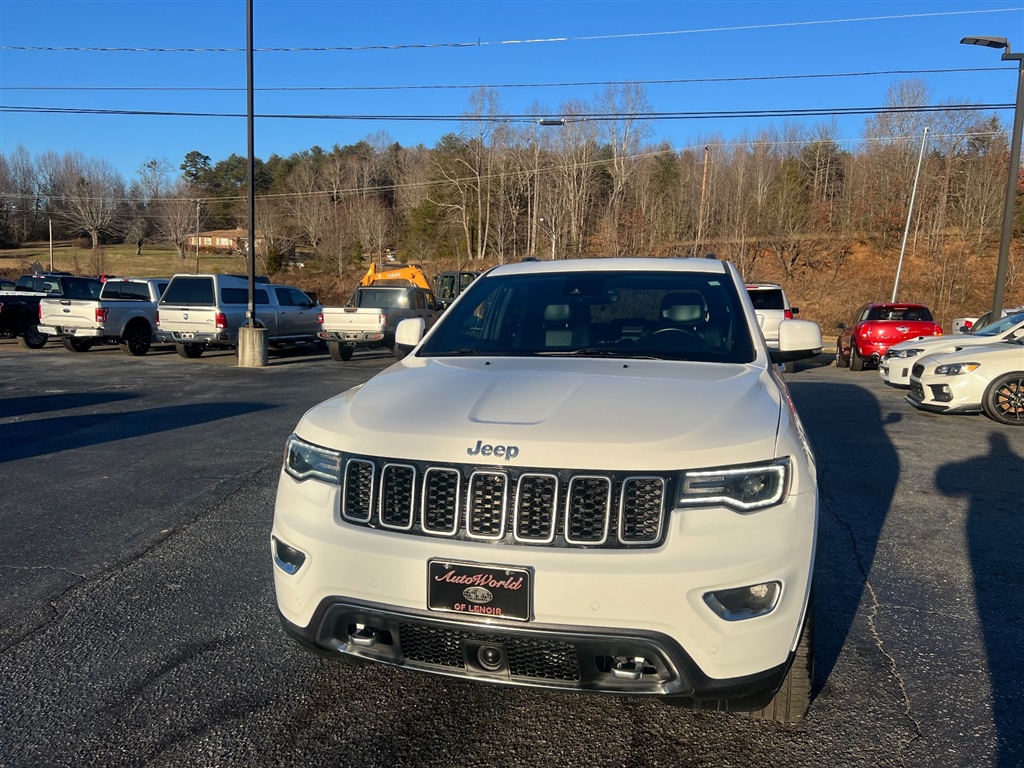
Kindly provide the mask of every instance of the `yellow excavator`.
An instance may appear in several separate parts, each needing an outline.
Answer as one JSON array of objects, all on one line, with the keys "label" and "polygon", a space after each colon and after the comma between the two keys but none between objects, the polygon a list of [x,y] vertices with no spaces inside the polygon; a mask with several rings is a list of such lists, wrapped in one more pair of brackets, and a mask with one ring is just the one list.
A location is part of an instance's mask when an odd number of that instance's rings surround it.
[{"label": "yellow excavator", "polygon": [[360,282],[360,286],[381,285],[392,285],[396,286],[411,285],[431,290],[432,286],[423,271],[421,265],[413,263],[405,264],[393,263],[380,266],[372,262]]}]

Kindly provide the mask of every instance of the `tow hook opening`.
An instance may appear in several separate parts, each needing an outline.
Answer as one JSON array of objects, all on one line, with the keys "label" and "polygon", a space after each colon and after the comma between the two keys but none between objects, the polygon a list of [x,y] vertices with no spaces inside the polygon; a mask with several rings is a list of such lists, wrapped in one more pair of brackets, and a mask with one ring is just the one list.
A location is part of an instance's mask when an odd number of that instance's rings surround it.
[{"label": "tow hook opening", "polygon": [[645,675],[657,675],[657,666],[642,656],[601,656],[596,659],[598,669],[603,672],[611,674],[614,678],[624,681],[638,681]]},{"label": "tow hook opening", "polygon": [[276,566],[289,575],[293,575],[299,571],[306,559],[306,555],[299,550],[284,543],[276,537],[272,537],[273,551],[273,559]]}]

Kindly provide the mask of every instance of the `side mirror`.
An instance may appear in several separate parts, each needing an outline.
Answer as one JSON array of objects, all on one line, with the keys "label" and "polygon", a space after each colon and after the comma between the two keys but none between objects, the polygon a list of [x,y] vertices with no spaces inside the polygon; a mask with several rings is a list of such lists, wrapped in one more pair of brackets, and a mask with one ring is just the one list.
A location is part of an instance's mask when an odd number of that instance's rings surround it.
[{"label": "side mirror", "polygon": [[846,328],[845,323],[841,322],[839,324],[838,322],[836,327],[840,330],[845,330]]},{"label": "side mirror", "polygon": [[784,354],[807,353],[819,353],[823,346],[822,334],[819,326],[812,321],[796,320],[783,320],[779,327],[779,351]]},{"label": "side mirror", "polygon": [[426,326],[425,319],[418,317],[404,319],[396,326],[395,339],[396,348],[400,349],[404,354],[408,354],[422,339],[424,335]]},{"label": "side mirror", "polygon": [[800,311],[798,307],[793,306],[791,309],[792,314],[795,315],[799,313]]}]

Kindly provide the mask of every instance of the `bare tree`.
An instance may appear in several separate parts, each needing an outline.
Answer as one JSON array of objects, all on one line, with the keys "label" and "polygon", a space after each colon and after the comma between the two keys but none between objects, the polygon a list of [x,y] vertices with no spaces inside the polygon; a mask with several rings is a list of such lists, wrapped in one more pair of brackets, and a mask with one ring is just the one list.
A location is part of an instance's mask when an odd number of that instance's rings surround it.
[{"label": "bare tree", "polygon": [[195,235],[202,225],[206,212],[206,207],[201,205],[198,194],[200,190],[181,177],[168,188],[166,196],[152,201],[153,219],[156,229],[161,236],[175,247],[179,258],[183,260],[188,257],[187,249],[189,237]]},{"label": "bare tree", "polygon": [[78,152],[64,154],[60,169],[60,195],[55,201],[59,216],[71,226],[85,232],[90,236],[93,250],[98,249],[101,235],[117,232],[124,220],[126,208],[126,189],[124,179],[108,161],[101,159],[88,159]]}]

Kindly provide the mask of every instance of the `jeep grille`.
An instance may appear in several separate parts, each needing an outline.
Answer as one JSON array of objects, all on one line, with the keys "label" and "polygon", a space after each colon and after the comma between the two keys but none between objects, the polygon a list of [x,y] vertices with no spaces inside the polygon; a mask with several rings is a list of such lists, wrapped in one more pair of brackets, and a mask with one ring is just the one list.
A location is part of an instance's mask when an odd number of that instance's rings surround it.
[{"label": "jeep grille", "polygon": [[347,459],[342,485],[340,517],[347,523],[418,535],[522,545],[624,548],[652,547],[661,543],[669,496],[669,478],[654,473],[597,472],[480,467],[469,465],[438,465],[360,457]]}]

